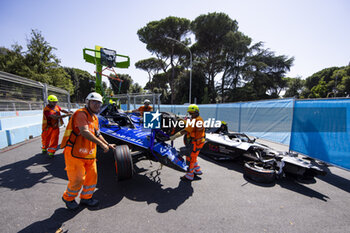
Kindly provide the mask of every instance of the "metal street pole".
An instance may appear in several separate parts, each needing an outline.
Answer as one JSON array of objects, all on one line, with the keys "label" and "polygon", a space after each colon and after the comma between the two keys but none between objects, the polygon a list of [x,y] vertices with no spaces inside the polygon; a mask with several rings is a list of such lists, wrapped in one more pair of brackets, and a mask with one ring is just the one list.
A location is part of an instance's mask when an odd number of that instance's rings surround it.
[{"label": "metal street pole", "polygon": [[183,43],[182,42],[170,37],[166,36],[164,37],[167,39],[172,40],[183,45],[188,50],[190,54],[190,79],[189,94],[189,104],[191,104],[191,97],[192,81],[192,54],[190,49]]}]

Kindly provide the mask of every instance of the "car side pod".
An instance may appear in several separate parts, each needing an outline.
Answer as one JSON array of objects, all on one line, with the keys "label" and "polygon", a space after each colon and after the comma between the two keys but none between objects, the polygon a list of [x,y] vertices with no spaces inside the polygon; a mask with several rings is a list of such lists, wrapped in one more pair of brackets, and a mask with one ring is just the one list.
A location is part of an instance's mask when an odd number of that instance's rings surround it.
[{"label": "car side pod", "polygon": [[272,183],[275,181],[276,175],[276,174],[275,170],[265,166],[264,168],[263,163],[259,162],[251,161],[250,162],[246,162],[244,166],[244,176],[249,179],[250,179],[259,183]]},{"label": "car side pod", "polygon": [[120,181],[132,178],[134,172],[133,167],[133,163],[131,154],[128,145],[122,145],[118,146],[115,146],[117,147],[113,150],[115,162],[117,180]]}]

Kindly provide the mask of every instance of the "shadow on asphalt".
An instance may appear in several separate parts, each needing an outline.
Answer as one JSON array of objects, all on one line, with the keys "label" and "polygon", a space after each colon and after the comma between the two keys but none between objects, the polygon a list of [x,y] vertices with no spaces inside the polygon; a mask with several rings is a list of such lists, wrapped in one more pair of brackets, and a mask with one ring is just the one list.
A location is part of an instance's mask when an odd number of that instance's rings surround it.
[{"label": "shadow on asphalt", "polygon": [[350,193],[350,180],[347,179],[339,176],[335,174],[333,174],[329,168],[325,166],[326,167],[324,167],[327,173],[327,175],[325,176],[319,176],[318,179],[319,179],[342,190],[347,192]]},{"label": "shadow on asphalt", "polygon": [[[60,227],[61,229],[65,222],[73,218],[80,213],[83,209],[84,208],[81,208],[76,211],[70,211],[65,208],[59,208],[54,211],[54,212],[50,217],[44,220],[36,222],[19,231],[20,233],[33,232],[43,232],[52,233],[57,232]],[[65,232],[69,232],[67,231],[61,231],[62,233]]]},{"label": "shadow on asphalt", "polygon": [[[160,213],[164,213],[170,210],[175,210],[189,198],[193,193],[193,189],[190,182],[180,181],[178,187],[174,188],[162,188],[161,180],[159,176],[161,171],[156,170],[142,174],[146,171],[135,166],[136,173],[131,180],[119,182],[116,180],[114,160],[112,153],[104,154],[100,153],[97,164],[98,168],[98,182],[94,197],[100,201],[99,207],[87,208],[92,211],[96,211],[116,205],[125,197],[131,200],[150,204],[154,203],[157,204],[156,211]],[[59,154],[53,160],[40,154],[38,154],[25,161],[20,161],[10,165],[0,168],[4,172],[0,173],[1,185],[15,190],[32,187],[39,182],[46,182],[53,177],[43,179],[44,176],[50,175],[67,180],[64,162],[63,154]],[[79,214],[85,207],[80,206],[77,211],[71,211],[65,208],[57,208],[49,218],[39,221],[33,223],[19,232],[56,232],[57,229],[64,228],[64,223]],[[48,170],[40,173],[30,174],[29,167],[43,165]],[[22,174],[26,177],[23,181]]]},{"label": "shadow on asphalt", "polygon": [[156,211],[160,213],[164,213],[172,209],[175,210],[189,198],[193,193],[193,189],[190,182],[185,182],[180,180],[178,186],[175,188],[162,188],[160,176],[161,170],[156,169],[148,171],[143,168],[139,168],[136,163],[134,167],[135,174],[132,179],[120,182],[116,182],[114,159],[112,154],[105,154],[99,157],[98,162],[99,179],[97,184],[98,190],[93,194],[97,199],[102,200],[99,206],[99,209],[103,208],[107,208],[116,204],[115,200],[116,198],[121,200],[124,197],[134,201],[143,202],[150,204],[154,203],[157,204]]},{"label": "shadow on asphalt", "polygon": [[[34,155],[28,159],[19,161],[11,164],[0,167],[0,186],[8,188],[12,190],[18,190],[30,188],[39,183],[44,183],[49,182],[52,178],[57,177],[63,179],[67,179],[67,177],[64,168],[64,162],[63,155],[59,154],[53,159],[40,153]],[[46,170],[41,172],[37,172],[33,173],[29,171],[32,169],[36,169],[34,168],[38,166],[42,166],[46,168]],[[49,177],[45,177],[49,175],[53,175]]]},{"label": "shadow on asphalt", "polygon": [[[323,194],[301,184],[302,183],[315,183],[316,181],[315,179],[307,180],[308,181],[303,180],[299,180],[289,176],[279,179],[272,183],[268,184],[263,183],[259,183],[245,177],[243,178],[248,182],[242,186],[248,183],[267,188],[275,186],[276,184],[291,191],[310,197],[319,199],[326,202],[329,197]],[[213,159],[202,154],[198,155],[203,159],[207,161],[234,171],[244,174],[244,162],[241,160],[235,160],[217,161]],[[348,186],[350,186],[350,181],[347,180]],[[326,177],[330,175],[332,174],[327,174]]]}]

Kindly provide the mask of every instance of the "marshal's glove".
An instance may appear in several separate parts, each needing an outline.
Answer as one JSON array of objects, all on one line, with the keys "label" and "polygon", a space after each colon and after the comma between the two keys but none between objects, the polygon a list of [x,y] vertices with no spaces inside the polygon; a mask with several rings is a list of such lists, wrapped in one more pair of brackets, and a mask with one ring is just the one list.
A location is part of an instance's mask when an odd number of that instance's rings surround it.
[{"label": "marshal's glove", "polygon": [[169,137],[170,140],[173,141],[177,138],[182,136],[182,131],[179,132]]}]

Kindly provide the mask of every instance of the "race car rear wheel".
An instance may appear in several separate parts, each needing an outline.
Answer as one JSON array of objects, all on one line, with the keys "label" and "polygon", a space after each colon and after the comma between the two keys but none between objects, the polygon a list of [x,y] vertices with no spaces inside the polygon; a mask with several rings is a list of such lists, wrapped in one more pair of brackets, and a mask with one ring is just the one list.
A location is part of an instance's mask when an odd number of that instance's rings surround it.
[{"label": "race car rear wheel", "polygon": [[263,163],[251,161],[250,162],[246,162],[244,166],[244,176],[254,181],[261,183],[271,183],[275,181],[275,170],[270,168],[267,168],[263,166]]},{"label": "race car rear wheel", "polygon": [[131,154],[128,145],[122,145],[120,146],[116,146],[116,147],[113,152],[114,152],[115,163],[117,178],[118,181],[129,179],[133,176],[133,163]]}]

